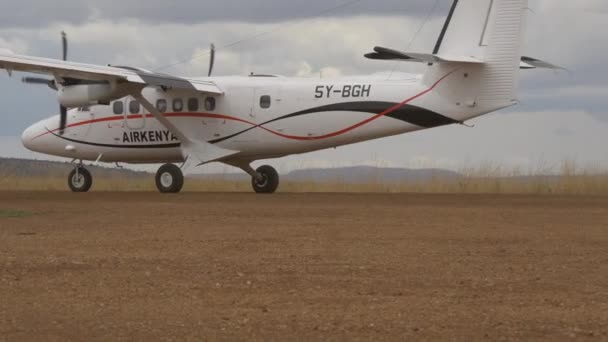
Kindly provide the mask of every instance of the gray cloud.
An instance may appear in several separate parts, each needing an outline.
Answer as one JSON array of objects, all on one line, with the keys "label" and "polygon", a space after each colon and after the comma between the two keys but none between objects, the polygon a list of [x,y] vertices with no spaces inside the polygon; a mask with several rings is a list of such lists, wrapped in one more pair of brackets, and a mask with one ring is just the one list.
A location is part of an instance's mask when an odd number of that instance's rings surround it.
[{"label": "gray cloud", "polygon": [[[241,0],[206,1],[194,0],[162,1],[120,0],[108,0],[104,1],[86,0],[75,1],[71,0],[20,0],[4,4],[0,17],[0,27],[43,27],[52,23],[61,22],[81,25],[91,20],[106,19],[112,20],[133,19],[151,23],[197,23],[231,21],[257,23],[279,22],[316,16],[327,10],[338,7],[339,9],[325,14],[335,16],[369,15],[416,16],[427,13],[435,1],[421,0],[408,1],[398,0],[362,0],[343,7],[342,4],[349,4],[353,0],[259,0],[255,1]],[[441,15],[449,5],[450,0],[439,0],[437,15]]]},{"label": "gray cloud", "polygon": [[557,136],[565,138],[573,136],[577,133],[570,128],[565,126],[563,126],[554,130],[554,132]]}]

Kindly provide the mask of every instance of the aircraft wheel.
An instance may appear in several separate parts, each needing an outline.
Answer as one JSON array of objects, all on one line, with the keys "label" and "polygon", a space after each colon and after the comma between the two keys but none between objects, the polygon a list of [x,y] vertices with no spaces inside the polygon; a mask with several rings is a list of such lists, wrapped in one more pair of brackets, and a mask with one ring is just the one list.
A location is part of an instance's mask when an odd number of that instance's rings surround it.
[{"label": "aircraft wheel", "polygon": [[279,185],[279,176],[277,172],[273,167],[269,166],[262,166],[255,171],[261,176],[261,180],[256,177],[252,177],[252,186],[256,193],[263,194],[270,194],[275,193]]},{"label": "aircraft wheel", "polygon": [[178,193],[182,190],[184,182],[183,174],[180,168],[175,165],[171,164],[166,164],[160,167],[156,175],[156,185],[158,189],[161,193]]},{"label": "aircraft wheel", "polygon": [[71,171],[68,178],[68,184],[72,192],[79,193],[85,193],[89,191],[92,186],[93,181],[91,173],[85,168],[79,165],[78,167]]}]

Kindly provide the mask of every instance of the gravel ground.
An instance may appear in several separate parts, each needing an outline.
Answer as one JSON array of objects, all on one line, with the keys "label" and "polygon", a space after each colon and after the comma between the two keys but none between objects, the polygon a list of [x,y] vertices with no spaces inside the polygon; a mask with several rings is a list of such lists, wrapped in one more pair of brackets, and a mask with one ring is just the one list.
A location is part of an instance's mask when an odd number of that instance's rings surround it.
[{"label": "gravel ground", "polygon": [[608,197],[540,197],[518,196],[283,194],[275,195],[187,193],[167,196],[154,193],[95,193],[78,195],[64,192],[0,192],[0,341],[241,340],[548,340],[608,340]]}]

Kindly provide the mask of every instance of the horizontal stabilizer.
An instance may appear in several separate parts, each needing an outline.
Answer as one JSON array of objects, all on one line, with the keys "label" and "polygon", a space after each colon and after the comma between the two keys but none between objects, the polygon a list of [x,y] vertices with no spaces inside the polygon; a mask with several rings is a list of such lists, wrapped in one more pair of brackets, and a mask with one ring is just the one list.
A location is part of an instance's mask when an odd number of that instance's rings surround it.
[{"label": "horizontal stabilizer", "polygon": [[544,61],[543,61],[529,57],[522,56],[520,66],[521,69],[533,69],[537,68],[548,69],[561,70],[565,70],[563,67],[557,66]]},{"label": "horizontal stabilizer", "polygon": [[402,52],[395,50],[387,48],[379,47],[375,47],[374,52],[366,54],[365,57],[370,59],[381,60],[394,60],[409,61],[415,59]]},{"label": "horizontal stabilizer", "polygon": [[[404,52],[388,48],[380,47],[375,47],[373,52],[365,55],[366,58],[377,60],[402,61],[424,63],[474,63],[478,64],[485,63],[481,60],[473,57],[455,56],[440,55],[436,54],[412,53]],[[550,63],[533,58],[524,56],[521,58],[520,69],[533,69],[540,68],[544,69],[565,70],[562,67],[554,65]]]},{"label": "horizontal stabilizer", "polygon": [[451,56],[432,54],[402,52],[397,50],[381,47],[375,47],[373,52],[365,55],[368,59],[383,60],[390,60],[405,61],[425,63],[483,63],[483,61],[474,57],[458,56]]}]

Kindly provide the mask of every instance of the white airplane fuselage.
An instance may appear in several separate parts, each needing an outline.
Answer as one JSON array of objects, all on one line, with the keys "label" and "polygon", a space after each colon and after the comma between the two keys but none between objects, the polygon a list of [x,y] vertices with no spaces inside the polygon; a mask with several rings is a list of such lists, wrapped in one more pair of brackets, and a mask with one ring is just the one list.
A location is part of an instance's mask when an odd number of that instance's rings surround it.
[{"label": "white airplane fuselage", "polygon": [[[273,158],[319,150],[460,122],[481,114],[468,108],[466,115],[456,106],[443,100],[439,92],[442,81],[448,77],[456,77],[455,73],[450,73],[425,86],[420,77],[400,75],[399,80],[388,80],[384,77],[370,77],[333,79],[291,78],[270,76],[226,77],[209,78],[230,96],[214,96],[183,90],[165,90],[155,87],[148,87],[142,92],[146,99],[159,107],[166,107],[160,111],[187,135],[239,153],[231,159],[250,161]],[[132,104],[133,98],[126,97],[105,105],[98,105],[70,110],[64,135],[58,133],[59,117],[54,116],[33,125],[22,134],[23,143],[28,149],[42,153],[76,159],[107,162],[148,163],[180,162],[184,160],[179,140],[165,127],[141,106]]]}]

